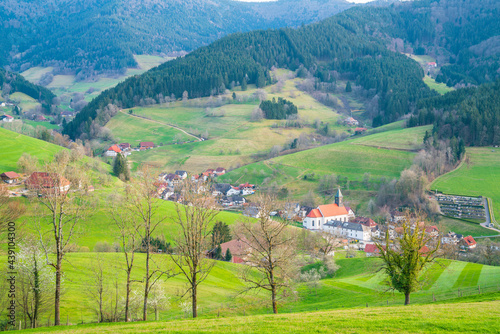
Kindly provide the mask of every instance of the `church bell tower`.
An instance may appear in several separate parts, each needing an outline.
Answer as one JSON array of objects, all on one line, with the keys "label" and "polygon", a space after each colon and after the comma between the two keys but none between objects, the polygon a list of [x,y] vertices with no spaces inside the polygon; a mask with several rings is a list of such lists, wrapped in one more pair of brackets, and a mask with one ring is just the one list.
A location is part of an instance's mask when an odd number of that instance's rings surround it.
[{"label": "church bell tower", "polygon": [[340,207],[344,206],[343,201],[343,196],[340,190],[340,188],[339,187],[335,196],[335,204],[336,204]]}]

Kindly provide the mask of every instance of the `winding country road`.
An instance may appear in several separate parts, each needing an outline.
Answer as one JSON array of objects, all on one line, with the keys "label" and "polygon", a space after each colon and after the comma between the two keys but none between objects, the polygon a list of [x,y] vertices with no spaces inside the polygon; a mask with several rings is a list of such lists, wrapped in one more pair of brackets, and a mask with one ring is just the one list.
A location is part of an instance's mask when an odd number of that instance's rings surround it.
[{"label": "winding country road", "polygon": [[142,120],[144,120],[155,123],[165,126],[173,128],[182,132],[185,134],[194,138],[198,141],[203,141],[205,140],[192,134],[174,125],[158,121],[154,120],[141,116],[124,112],[123,110],[118,110],[122,113],[128,116],[138,118]]}]

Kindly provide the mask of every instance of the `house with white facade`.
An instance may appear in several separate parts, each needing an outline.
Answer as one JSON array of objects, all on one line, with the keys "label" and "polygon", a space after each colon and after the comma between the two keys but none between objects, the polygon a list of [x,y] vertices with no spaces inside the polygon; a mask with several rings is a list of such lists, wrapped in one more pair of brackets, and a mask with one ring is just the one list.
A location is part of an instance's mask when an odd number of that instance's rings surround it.
[{"label": "house with white facade", "polygon": [[323,230],[327,231],[335,235],[340,237],[344,237],[348,239],[353,239],[364,242],[368,242],[371,241],[372,235],[372,229],[367,226],[358,223],[337,221],[336,220],[330,221],[324,224]]},{"label": "house with white facade", "polygon": [[331,204],[323,205],[318,206],[316,209],[311,210],[303,221],[303,227],[307,229],[314,230],[323,230],[323,225],[330,221],[335,221],[348,222],[351,215],[354,216],[354,213],[349,209],[343,205],[343,196],[339,188],[335,196],[335,203]]},{"label": "house with white facade", "polygon": [[108,157],[116,157],[118,153],[120,153],[122,152],[120,148],[116,145],[116,144],[108,148],[104,155]]}]

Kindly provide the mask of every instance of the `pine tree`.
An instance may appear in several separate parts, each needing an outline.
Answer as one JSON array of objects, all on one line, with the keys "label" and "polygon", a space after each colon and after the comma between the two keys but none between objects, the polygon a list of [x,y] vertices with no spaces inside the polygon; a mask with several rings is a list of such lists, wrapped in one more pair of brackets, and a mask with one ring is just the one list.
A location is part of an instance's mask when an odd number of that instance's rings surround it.
[{"label": "pine tree", "polygon": [[115,158],[114,157],[113,164],[113,173],[117,176],[121,178],[126,181],[130,181],[130,172],[127,161],[125,157],[125,156],[120,153],[119,152]]},{"label": "pine tree", "polygon": [[242,91],[246,91],[247,89],[247,80],[246,78],[247,77],[243,78],[241,86]]},{"label": "pine tree", "polygon": [[232,258],[232,255],[229,248],[227,248],[227,249],[224,260],[227,262],[231,262]]},{"label": "pine tree", "polygon": [[348,81],[346,85],[345,91],[347,92],[351,92],[352,91],[352,87],[350,81]]},{"label": "pine tree", "polygon": [[220,244],[219,244],[216,249],[214,257],[214,259],[218,260],[222,260],[223,258],[222,253],[222,249]]}]

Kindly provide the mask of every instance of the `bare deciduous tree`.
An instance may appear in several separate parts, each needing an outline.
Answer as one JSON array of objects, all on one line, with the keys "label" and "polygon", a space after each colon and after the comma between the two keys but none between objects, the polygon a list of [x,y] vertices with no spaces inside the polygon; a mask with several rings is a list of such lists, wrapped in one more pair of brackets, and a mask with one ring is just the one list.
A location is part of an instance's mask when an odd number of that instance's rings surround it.
[{"label": "bare deciduous tree", "polygon": [[215,199],[211,196],[207,185],[193,182],[185,182],[180,192],[184,202],[186,205],[176,204],[177,219],[177,223],[179,227],[179,234],[174,238],[176,246],[176,255],[170,255],[173,261],[188,281],[189,287],[186,293],[190,293],[192,305],[192,313],[193,317],[197,317],[197,297],[198,287],[206,278],[215,264],[215,261],[211,260],[206,257],[207,251],[210,250],[212,226],[218,213],[219,213]]},{"label": "bare deciduous tree", "polygon": [[[37,221],[36,224],[41,244],[44,250],[47,263],[55,269],[54,325],[60,325],[60,314],[61,286],[63,271],[63,260],[79,230],[80,225],[84,220],[90,205],[89,197],[84,191],[88,186],[86,172],[75,164],[71,164],[63,158],[58,157],[52,162],[47,164],[42,168],[43,172],[35,172],[26,180],[26,185],[32,194],[32,198],[34,202]],[[47,234],[53,236],[49,238],[54,242],[50,245],[46,243]],[[55,249],[55,258],[48,257]],[[49,226],[48,230],[45,225]]]},{"label": "bare deciduous tree", "polygon": [[140,245],[140,237],[137,232],[140,228],[138,223],[134,218],[134,217],[128,214],[129,210],[125,209],[126,203],[125,199],[120,197],[118,198],[113,198],[112,202],[118,204],[113,207],[111,216],[120,233],[119,236],[121,249],[125,257],[126,286],[125,305],[125,320],[126,322],[130,321],[130,303],[131,285],[134,280],[132,280],[131,276],[134,265],[135,253]]},{"label": "bare deciduous tree", "polygon": [[49,296],[53,291],[54,277],[45,260],[43,252],[39,244],[30,240],[26,240],[25,243],[19,245],[19,249],[17,257],[18,263],[18,274],[16,284],[17,288],[17,292],[16,296],[24,318],[24,327],[36,328],[41,314],[52,306],[53,301]]},{"label": "bare deciduous tree", "polygon": [[146,254],[146,271],[144,279],[143,319],[143,321],[147,321],[148,303],[148,297],[151,289],[162,276],[166,275],[170,278],[173,274],[171,269],[165,269],[164,265],[159,264],[155,262],[152,255],[151,242],[152,237],[159,225],[167,219],[166,215],[162,214],[161,209],[161,202],[158,198],[155,173],[148,166],[143,166],[132,180],[126,187],[127,199],[128,203],[127,208],[131,219],[135,220],[138,224],[134,224],[138,236],[140,237],[141,245]]},{"label": "bare deciduous tree", "polygon": [[[247,219],[240,222],[236,225],[234,232],[235,237],[246,245],[247,251],[243,256],[249,265],[242,271],[242,279],[248,284],[246,291],[253,289],[263,289],[271,292],[271,300],[273,312],[278,313],[277,301],[280,295],[290,289],[293,278],[297,272],[294,265],[294,260],[296,252],[296,234],[289,227],[289,222],[285,220],[273,221],[270,217],[270,213],[280,208],[280,203],[277,202],[273,196],[267,195],[261,195],[256,201],[259,208],[259,217],[257,222]],[[252,268],[256,268],[261,273],[257,276],[252,272]]]}]

